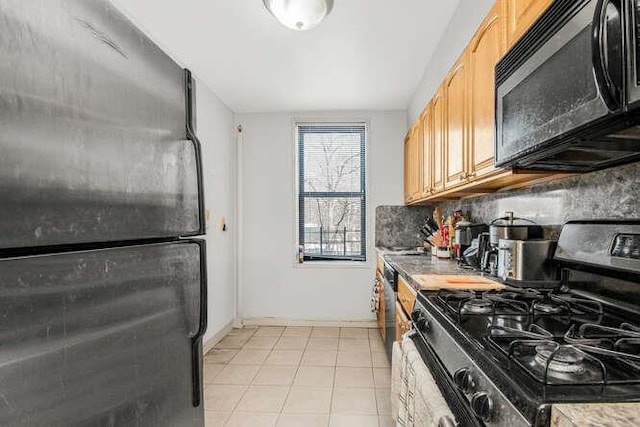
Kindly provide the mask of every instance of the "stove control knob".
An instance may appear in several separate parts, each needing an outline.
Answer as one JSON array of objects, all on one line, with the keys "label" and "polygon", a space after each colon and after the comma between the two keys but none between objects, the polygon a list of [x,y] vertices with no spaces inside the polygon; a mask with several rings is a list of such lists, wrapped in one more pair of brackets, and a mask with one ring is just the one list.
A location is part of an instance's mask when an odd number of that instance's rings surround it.
[{"label": "stove control knob", "polygon": [[419,317],[423,316],[423,315],[420,309],[414,309],[411,314],[411,318],[413,321],[417,321]]},{"label": "stove control knob", "polygon": [[471,402],[472,409],[475,415],[483,421],[486,422],[490,421],[493,416],[494,410],[494,403],[491,397],[485,392],[478,392],[473,395]]},{"label": "stove control knob", "polygon": [[458,388],[465,394],[473,392],[475,388],[475,382],[469,368],[462,368],[457,370],[454,374],[454,381]]},{"label": "stove control knob", "polygon": [[415,325],[418,330],[422,332],[427,332],[430,330],[430,326],[427,317],[423,315],[416,320],[415,321]]}]

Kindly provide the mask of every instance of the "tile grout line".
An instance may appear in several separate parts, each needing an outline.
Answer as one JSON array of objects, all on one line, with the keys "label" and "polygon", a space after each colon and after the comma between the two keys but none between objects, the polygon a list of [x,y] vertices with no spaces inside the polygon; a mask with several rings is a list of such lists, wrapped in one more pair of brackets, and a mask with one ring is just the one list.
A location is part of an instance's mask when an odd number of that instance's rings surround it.
[{"label": "tile grout line", "polygon": [[[229,417],[222,426],[226,426],[232,418],[234,414],[235,414],[240,403],[248,391],[254,379],[247,385],[245,390],[242,394],[240,398],[234,406],[231,412]],[[253,334],[249,338],[238,352],[244,350],[246,345],[251,338],[255,336],[255,335],[259,329],[257,327]],[[268,356],[271,352],[271,350],[266,358],[262,362],[259,366],[262,367],[265,363]],[[241,366],[249,366],[247,365],[238,365]],[[280,334],[277,338],[279,339]]]},{"label": "tile grout line", "polygon": [[[358,349],[344,349],[340,344],[341,340],[349,340],[351,339],[367,341],[371,363],[369,367],[373,382],[373,389],[375,404],[375,416],[377,419],[377,424],[381,425],[380,418],[386,416],[379,413],[380,410],[377,399],[373,357],[372,339],[369,333],[371,328],[366,328],[367,334],[365,337],[357,336],[352,337],[342,336],[342,328],[338,328],[338,337],[333,337],[329,336],[325,337],[313,337],[313,332],[316,328],[312,327],[310,333],[303,336],[306,338],[302,347],[297,349],[279,349],[282,350],[300,350],[302,354],[300,358],[294,366],[295,370],[291,381],[288,386],[286,395],[282,406],[278,412],[264,411],[249,411],[251,412],[277,414],[275,419],[277,424],[281,419],[284,413],[284,408],[294,386],[295,379],[303,366],[302,361],[307,351],[311,351],[309,347],[312,338],[337,338],[338,342],[336,352],[343,351],[358,351]],[[333,402],[335,395],[337,376],[338,362],[336,353],[336,359],[330,367],[333,367],[333,379],[329,404],[328,418],[327,422],[330,424],[331,419],[334,414],[333,409]],[[229,417],[224,424],[227,425],[231,419],[238,411],[240,403],[245,396],[250,387],[259,385],[254,383],[258,373],[251,379],[242,395],[230,413]],[[267,365],[266,362],[276,349],[276,345],[281,338],[285,337],[284,334],[287,328],[284,328],[276,337],[275,342],[262,362],[258,364],[259,368],[258,372]],[[259,349],[248,349],[246,346],[249,340],[255,337],[260,328],[256,328],[254,332],[247,338],[238,353],[243,350],[261,350]],[[315,351],[322,351],[324,349],[320,348]],[[299,337],[294,335],[289,338]],[[225,365],[231,365],[228,361]],[[217,372],[216,377],[221,374]],[[325,349],[324,351],[334,351]],[[244,365],[238,365],[239,368]],[[281,365],[272,365],[276,367]],[[306,415],[314,415],[310,413]]]},{"label": "tile grout line", "polygon": [[307,337],[307,341],[305,342],[305,346],[302,350],[302,354],[296,365],[295,372],[291,380],[291,382],[288,388],[287,394],[284,400],[283,404],[281,408],[276,419],[276,424],[277,426],[282,417],[284,413],[284,409],[291,393],[296,378],[300,369],[306,348],[308,344],[312,331],[312,329]]}]

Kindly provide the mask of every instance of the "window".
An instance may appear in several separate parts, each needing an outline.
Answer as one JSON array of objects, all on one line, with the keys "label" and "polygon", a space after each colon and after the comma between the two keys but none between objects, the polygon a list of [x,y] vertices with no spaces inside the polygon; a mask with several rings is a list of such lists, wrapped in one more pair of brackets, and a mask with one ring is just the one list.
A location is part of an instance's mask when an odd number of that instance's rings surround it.
[{"label": "window", "polygon": [[366,207],[365,174],[366,154],[366,125],[362,123],[339,124],[313,123],[297,123],[296,128],[296,139],[298,151],[298,233],[299,245],[304,248],[304,260],[351,260],[362,261],[366,260]]}]

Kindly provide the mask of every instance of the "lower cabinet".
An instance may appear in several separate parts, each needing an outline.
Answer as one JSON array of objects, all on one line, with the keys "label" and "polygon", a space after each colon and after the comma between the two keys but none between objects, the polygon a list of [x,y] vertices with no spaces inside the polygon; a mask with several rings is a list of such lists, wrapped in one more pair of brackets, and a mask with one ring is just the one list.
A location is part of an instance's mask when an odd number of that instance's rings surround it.
[{"label": "lower cabinet", "polygon": [[411,329],[411,323],[408,317],[405,313],[403,309],[401,304],[396,300],[396,335],[395,337],[396,341],[400,341],[402,339],[402,335],[407,332]]},{"label": "lower cabinet", "polygon": [[396,323],[396,340],[400,340],[403,334],[411,329],[411,319],[410,314],[413,309],[416,297],[416,292],[405,280],[402,276],[398,276],[398,290],[396,304],[396,313],[395,317]]}]

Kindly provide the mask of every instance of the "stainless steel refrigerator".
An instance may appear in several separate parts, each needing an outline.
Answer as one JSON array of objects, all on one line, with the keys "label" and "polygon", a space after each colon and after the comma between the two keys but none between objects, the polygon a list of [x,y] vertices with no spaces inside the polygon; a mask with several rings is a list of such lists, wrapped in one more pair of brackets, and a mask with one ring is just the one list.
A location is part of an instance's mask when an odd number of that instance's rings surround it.
[{"label": "stainless steel refrigerator", "polygon": [[0,0],[0,261],[0,426],[203,426],[201,337],[206,328],[206,273],[204,241],[192,238],[205,233],[200,145],[194,133],[194,86],[190,73],[176,64],[106,0]]}]

